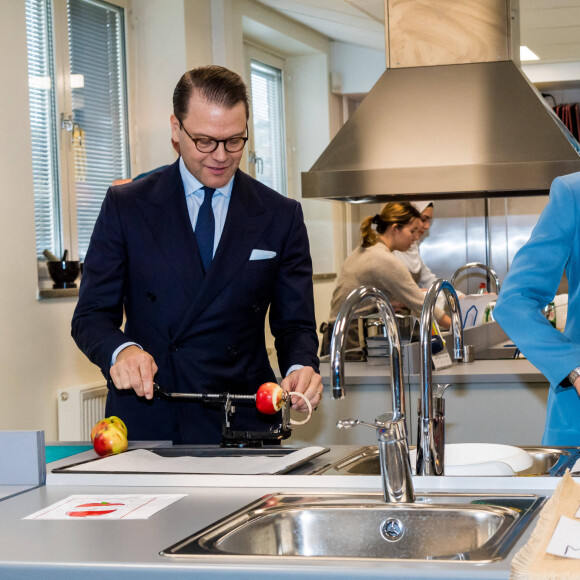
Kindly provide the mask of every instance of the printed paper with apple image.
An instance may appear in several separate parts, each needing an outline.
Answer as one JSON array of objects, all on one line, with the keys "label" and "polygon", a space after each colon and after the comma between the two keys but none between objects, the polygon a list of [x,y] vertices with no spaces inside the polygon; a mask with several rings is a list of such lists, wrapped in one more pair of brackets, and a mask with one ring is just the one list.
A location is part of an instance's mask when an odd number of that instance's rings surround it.
[{"label": "printed paper with apple image", "polygon": [[154,514],[188,494],[121,494],[119,495],[73,495],[32,514],[22,519],[82,520],[87,519],[93,520],[108,519],[147,519]]}]

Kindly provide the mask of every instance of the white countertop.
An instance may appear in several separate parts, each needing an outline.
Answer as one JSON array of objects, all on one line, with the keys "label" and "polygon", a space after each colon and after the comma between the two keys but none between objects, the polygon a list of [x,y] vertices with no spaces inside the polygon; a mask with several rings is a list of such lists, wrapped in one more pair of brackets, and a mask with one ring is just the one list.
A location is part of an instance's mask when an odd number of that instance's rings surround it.
[{"label": "white countertop", "polygon": [[[41,577],[45,580],[56,579],[101,577],[113,570],[116,578],[273,578],[355,578],[457,578],[474,579],[509,578],[510,558],[484,565],[466,562],[364,561],[340,559],[293,559],[277,557],[269,558],[234,556],[202,557],[191,560],[177,560],[160,556],[159,552],[268,493],[293,490],[280,481],[273,487],[243,489],[172,487],[169,492],[187,495],[145,521],[54,521],[22,520],[28,515],[71,495],[87,493],[87,489],[74,486],[51,486],[37,489],[0,504],[0,514],[5,522],[0,535],[0,576],[3,580]],[[134,488],[112,486],[105,488],[98,486],[98,493],[124,494],[135,493]],[[532,530],[529,526],[514,548],[512,554],[525,543]],[[139,488],[139,493],[158,494],[164,492],[155,487]]]},{"label": "white countertop", "polygon": [[[365,475],[343,475],[325,474],[319,475],[297,474],[273,475],[240,475],[230,476],[215,474],[113,473],[85,473],[81,472],[55,473],[51,470],[98,457],[91,449],[71,458],[59,460],[48,465],[46,485],[51,486],[105,486],[109,485],[139,487],[183,487],[260,488],[278,486],[283,480],[284,486],[296,489],[352,489],[378,491],[382,489],[381,477]],[[486,492],[490,489],[506,491],[517,491],[554,490],[560,478],[550,477],[472,477],[452,476],[448,477],[414,476],[414,483],[417,490],[426,491],[479,491]],[[312,460],[304,469],[317,469],[331,463],[357,449],[357,446],[331,446],[329,452]]]},{"label": "white countertop", "polygon": [[[94,456],[92,450],[48,465],[47,485],[0,501],[0,576],[3,580],[41,577],[45,580],[75,578],[89,579],[113,572],[116,578],[208,578],[263,579],[318,578],[346,579],[361,578],[424,578],[509,579],[510,558],[484,565],[465,562],[363,561],[310,558],[306,559],[212,556],[183,561],[160,556],[159,551],[174,544],[254,500],[272,492],[318,490],[381,491],[381,482],[378,476],[299,475],[255,476],[100,474],[52,474],[51,468]],[[23,518],[71,495],[82,494],[186,494],[186,496],[146,520],[88,521],[28,520]],[[550,495],[560,479],[545,477],[414,477],[416,493],[435,491],[461,491],[490,493],[519,492]],[[314,459],[308,468],[320,466],[344,456],[355,449],[350,446],[332,446],[329,452]],[[512,550],[512,555],[528,539],[534,526],[532,522]]]},{"label": "white countertop", "polygon": [[8,498],[25,492],[35,488],[37,486],[29,485],[0,485],[0,501]]},{"label": "white countertop", "polygon": [[[229,489],[218,487],[174,487],[163,490],[156,487],[139,488],[138,492],[156,494],[167,492],[187,495],[146,520],[89,521],[27,520],[23,518],[71,495],[88,493],[88,489],[75,486],[45,486],[0,503],[0,514],[3,524],[0,534],[0,577],[4,580],[38,578],[45,580],[57,580],[99,578],[113,574],[115,578],[142,578],[249,579],[303,579],[328,578],[349,580],[353,578],[404,578],[408,579],[449,578],[476,580],[509,579],[510,558],[484,565],[465,562],[367,561],[340,559],[292,559],[280,557],[209,556],[188,560],[178,560],[160,556],[159,552],[268,493],[293,490],[285,484],[284,476],[280,476],[277,485],[270,487]],[[135,493],[134,487],[99,486],[90,490],[94,493],[126,494]],[[512,551],[518,550],[525,542],[531,531],[529,526]]]}]

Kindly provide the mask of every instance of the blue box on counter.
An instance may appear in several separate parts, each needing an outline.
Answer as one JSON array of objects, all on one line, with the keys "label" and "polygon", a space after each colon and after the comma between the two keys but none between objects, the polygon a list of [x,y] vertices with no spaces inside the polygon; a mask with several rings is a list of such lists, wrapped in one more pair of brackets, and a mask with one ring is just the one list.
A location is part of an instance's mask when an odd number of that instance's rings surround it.
[{"label": "blue box on counter", "polygon": [[46,468],[44,431],[0,431],[0,485],[43,485],[46,480]]}]

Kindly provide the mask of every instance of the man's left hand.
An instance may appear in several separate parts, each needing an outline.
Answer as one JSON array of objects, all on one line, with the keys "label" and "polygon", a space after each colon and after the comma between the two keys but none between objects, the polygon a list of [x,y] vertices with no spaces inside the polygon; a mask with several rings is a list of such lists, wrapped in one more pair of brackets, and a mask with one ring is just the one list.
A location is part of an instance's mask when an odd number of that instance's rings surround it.
[{"label": "man's left hand", "polygon": [[[285,390],[289,392],[299,392],[305,395],[315,409],[321,400],[323,388],[321,376],[315,372],[312,367],[303,367],[292,372],[283,379],[280,386]],[[292,397],[292,409],[301,412],[307,412],[307,406],[305,401],[298,397]]]}]

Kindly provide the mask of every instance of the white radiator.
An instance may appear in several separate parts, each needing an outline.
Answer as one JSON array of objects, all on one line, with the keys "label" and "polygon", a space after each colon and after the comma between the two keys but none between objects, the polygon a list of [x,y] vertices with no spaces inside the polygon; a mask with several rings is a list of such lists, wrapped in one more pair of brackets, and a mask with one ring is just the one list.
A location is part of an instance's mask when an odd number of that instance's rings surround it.
[{"label": "white radiator", "polygon": [[94,383],[58,390],[58,435],[59,441],[90,441],[90,432],[94,424],[105,417],[105,405],[107,393],[106,383],[102,381]]}]

